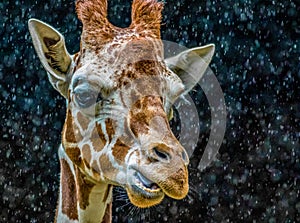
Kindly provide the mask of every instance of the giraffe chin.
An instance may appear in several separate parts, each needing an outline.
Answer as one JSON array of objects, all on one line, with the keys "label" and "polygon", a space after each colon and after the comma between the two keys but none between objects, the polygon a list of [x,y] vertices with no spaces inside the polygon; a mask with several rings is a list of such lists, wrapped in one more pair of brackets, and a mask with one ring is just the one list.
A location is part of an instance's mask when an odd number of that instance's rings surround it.
[{"label": "giraffe chin", "polygon": [[165,195],[165,194],[161,188],[154,182],[148,179],[139,172],[135,171],[132,178],[131,177],[130,183],[126,188],[127,193],[130,200],[132,204],[140,208],[146,208],[159,204],[163,199]]},{"label": "giraffe chin", "polygon": [[154,206],[158,204],[163,200],[165,195],[161,190],[158,192],[153,192],[145,191],[137,186],[134,185],[130,188],[126,188],[127,193],[130,200],[132,204],[140,208],[148,208],[152,206]]}]

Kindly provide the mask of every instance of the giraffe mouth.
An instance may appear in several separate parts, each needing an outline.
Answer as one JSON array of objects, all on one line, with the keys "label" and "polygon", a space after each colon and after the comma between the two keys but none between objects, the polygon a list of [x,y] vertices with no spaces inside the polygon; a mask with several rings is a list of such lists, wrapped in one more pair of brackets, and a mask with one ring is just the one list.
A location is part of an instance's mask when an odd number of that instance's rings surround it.
[{"label": "giraffe mouth", "polygon": [[128,180],[128,184],[126,188],[128,196],[131,202],[131,203],[140,208],[145,208],[153,206],[159,204],[163,199],[165,194],[158,184],[154,182],[147,177],[141,172],[136,169],[131,169]]},{"label": "giraffe mouth", "polygon": [[141,172],[136,171],[134,175],[135,179],[135,185],[132,185],[135,187],[149,193],[157,193],[161,191],[161,188],[154,182],[150,180],[140,173]]}]

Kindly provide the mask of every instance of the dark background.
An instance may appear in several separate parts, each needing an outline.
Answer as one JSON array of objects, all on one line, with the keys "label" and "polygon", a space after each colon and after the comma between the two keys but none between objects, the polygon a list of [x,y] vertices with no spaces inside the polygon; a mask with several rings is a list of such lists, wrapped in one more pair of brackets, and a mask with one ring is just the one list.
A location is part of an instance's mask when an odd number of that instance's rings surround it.
[{"label": "dark background", "polygon": [[[278,1],[240,0],[234,1],[218,0],[212,1],[186,0],[184,1],[167,1],[163,13],[162,38],[190,47],[212,43],[216,43],[216,52],[211,67],[218,79],[225,95],[228,112],[227,128],[224,142],[219,152],[218,160],[205,170],[201,172],[197,167],[209,133],[208,127],[202,129],[198,148],[191,160],[190,169],[191,190],[188,197],[181,201],[165,199],[163,203],[149,210],[136,210],[125,199],[114,203],[114,222],[226,222],[300,222],[300,179],[299,148],[300,128],[299,124],[300,110],[300,82],[300,2],[293,0]],[[0,6],[0,121],[0,196],[0,222],[53,222],[59,186],[59,169],[57,151],[65,115],[65,101],[51,86],[33,48],[27,25],[28,19],[34,17],[49,23],[65,35],[69,52],[74,53],[78,51],[81,26],[75,15],[74,2],[61,0],[19,1],[1,1]],[[130,24],[130,1],[120,0],[110,0],[109,5],[109,17],[114,24],[124,27]],[[204,110],[200,115],[203,123],[208,121],[210,116],[204,97],[202,106]],[[117,190],[117,199],[122,198],[124,192]]]}]

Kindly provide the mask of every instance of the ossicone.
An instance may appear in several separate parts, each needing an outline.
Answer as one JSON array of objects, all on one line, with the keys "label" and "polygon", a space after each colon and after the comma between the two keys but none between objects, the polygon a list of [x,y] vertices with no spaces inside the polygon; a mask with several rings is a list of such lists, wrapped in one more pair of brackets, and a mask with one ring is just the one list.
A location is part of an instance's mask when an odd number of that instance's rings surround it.
[{"label": "ossicone", "polygon": [[160,38],[160,28],[162,17],[162,15],[163,3],[156,0],[134,0],[132,6],[132,22],[130,27],[135,29],[140,33],[147,32],[148,36],[150,34],[154,35],[155,38]]}]

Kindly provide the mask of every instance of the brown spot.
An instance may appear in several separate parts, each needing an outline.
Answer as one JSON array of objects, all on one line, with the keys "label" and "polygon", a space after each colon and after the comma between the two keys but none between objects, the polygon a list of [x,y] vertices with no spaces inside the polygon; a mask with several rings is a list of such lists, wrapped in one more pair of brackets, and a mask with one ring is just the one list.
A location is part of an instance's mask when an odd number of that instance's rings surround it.
[{"label": "brown spot", "polygon": [[126,154],[127,156],[128,150],[131,148],[128,145],[124,144],[121,140],[117,139],[117,141],[113,148],[112,149],[112,153],[115,159],[118,163],[123,163],[125,160]]},{"label": "brown spot", "polygon": [[91,138],[93,150],[97,152],[101,151],[104,147],[105,144],[103,142],[100,138],[93,138],[92,140]]},{"label": "brown spot", "polygon": [[85,144],[82,149],[82,156],[85,164],[87,168],[90,168],[91,157],[91,153],[90,146],[87,144]]},{"label": "brown spot", "polygon": [[66,153],[71,160],[74,164],[80,167],[83,167],[82,162],[81,156],[81,152],[79,148],[77,147],[66,147],[65,150]]},{"label": "brown spot", "polygon": [[142,74],[151,76],[154,75],[158,75],[159,73],[157,67],[157,62],[153,60],[141,60],[143,61],[139,61],[134,64],[135,71]]},{"label": "brown spot", "polygon": [[93,174],[97,176],[97,178],[100,177],[100,173],[101,171],[96,161],[97,160],[94,160],[91,166],[93,173]]},{"label": "brown spot", "polygon": [[115,169],[109,159],[109,158],[106,154],[102,154],[104,155],[101,155],[99,159],[101,167],[101,169],[105,176],[109,175],[113,177],[115,175],[118,173],[118,170]]},{"label": "brown spot", "polygon": [[92,132],[91,136],[92,146],[94,151],[98,152],[102,150],[106,142],[105,136],[103,132],[102,133],[101,125],[97,123],[96,124]]},{"label": "brown spot", "polygon": [[113,136],[115,133],[115,131],[113,125],[113,121],[110,119],[106,119],[105,121],[106,127],[106,131],[108,135],[109,139],[109,141],[111,141]]},{"label": "brown spot", "polygon": [[76,179],[78,187],[77,195],[78,197],[79,205],[82,210],[84,210],[88,207],[89,203],[89,196],[92,190],[92,189],[95,185],[95,184],[85,179],[85,177],[77,167],[76,169]]},{"label": "brown spot", "polygon": [[67,162],[63,159],[60,160],[61,172],[61,180],[62,190],[61,194],[62,198],[62,212],[68,216],[71,220],[78,220],[77,205],[77,200],[76,191],[75,180],[70,168]]},{"label": "brown spot", "polygon": [[101,125],[96,122],[95,127],[93,130],[92,134],[92,138],[99,138],[104,142],[106,142],[105,136],[102,130],[102,129]]},{"label": "brown spot", "polygon": [[109,159],[107,155],[106,154],[102,154],[104,155],[100,155],[102,156],[99,158],[102,171],[105,172],[105,170],[109,170],[109,169],[113,168]]},{"label": "brown spot", "polygon": [[80,142],[83,138],[77,126],[75,125],[74,124],[72,114],[70,109],[68,109],[67,114],[67,115],[64,126],[63,131],[64,140],[67,142],[72,143],[76,143]]},{"label": "brown spot", "polygon": [[[130,127],[135,136],[138,136],[138,134],[147,134],[149,130],[148,125],[149,127],[148,119],[146,114],[142,112],[135,113],[131,112],[130,115]],[[139,106],[139,103],[136,105]],[[134,108],[131,109],[134,110]]]},{"label": "brown spot", "polygon": [[77,143],[77,141],[73,131],[73,122],[71,114],[71,112],[69,109],[67,112],[67,115],[64,126],[63,131],[64,138],[67,142],[72,143]]},{"label": "brown spot", "polygon": [[132,107],[130,113],[130,127],[135,136],[139,134],[147,134],[149,129],[149,124],[152,119],[156,116],[160,116],[167,120],[166,113],[165,115],[160,97],[156,96],[148,96],[142,98],[135,103]]},{"label": "brown spot", "polygon": [[80,112],[78,112],[77,115],[77,119],[83,130],[86,130],[87,129],[90,122],[91,121]]},{"label": "brown spot", "polygon": [[130,70],[123,69],[120,75],[118,82],[118,87],[122,87],[124,86],[129,87],[130,85],[129,86],[129,81],[133,80],[134,79],[138,78],[138,77],[137,73],[134,72]]}]

